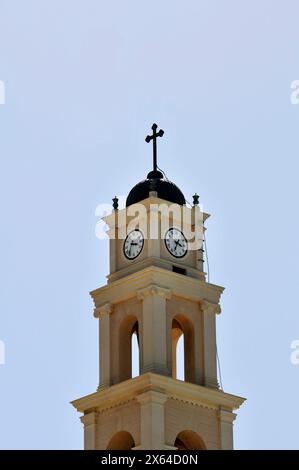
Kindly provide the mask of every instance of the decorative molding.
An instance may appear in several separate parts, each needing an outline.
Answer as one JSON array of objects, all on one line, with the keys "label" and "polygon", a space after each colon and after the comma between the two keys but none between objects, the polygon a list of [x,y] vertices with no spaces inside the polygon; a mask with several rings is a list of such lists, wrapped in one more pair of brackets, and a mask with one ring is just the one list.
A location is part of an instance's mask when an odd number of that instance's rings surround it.
[{"label": "decorative molding", "polygon": [[135,402],[135,398],[131,398],[127,399],[123,399],[123,400],[110,405],[111,406],[102,407],[98,409],[97,410],[98,414],[104,413],[109,410],[116,408],[120,408],[129,404]]},{"label": "decorative molding", "polygon": [[95,318],[99,318],[111,314],[113,309],[113,305],[110,303],[106,303],[94,309],[94,316]]},{"label": "decorative molding", "polygon": [[105,409],[111,408],[123,402],[135,399],[142,393],[148,390],[152,390],[162,393],[170,397],[202,406],[202,405],[219,409],[231,410],[239,408],[245,400],[244,398],[229,394],[222,391],[191,383],[179,381],[170,377],[163,376],[153,373],[147,373],[131,379],[121,382],[110,387],[81,398],[72,402],[72,404],[78,411],[83,412],[91,409],[95,409],[99,412]]},{"label": "decorative molding", "polygon": [[201,408],[206,409],[210,411],[214,411],[214,412],[218,409],[217,406],[199,402],[194,400],[190,400],[176,397],[177,396],[169,396],[169,399],[183,403]]},{"label": "decorative molding", "polygon": [[141,372],[139,373],[143,374],[146,373],[151,372],[162,375],[169,376],[171,377],[172,376],[171,372],[166,365],[154,362],[146,365],[141,368]]},{"label": "decorative molding", "polygon": [[170,290],[172,294],[180,298],[185,299],[200,303],[204,299],[214,304],[217,304],[224,289],[221,287],[206,282],[195,277],[179,275],[167,269],[153,265],[141,268],[141,260],[140,262],[139,269],[134,265],[138,271],[130,273],[123,277],[111,281],[106,285],[91,292],[90,294],[94,301],[96,307],[100,306],[110,301],[114,305],[120,302],[126,301],[131,298],[136,298],[136,292],[143,289],[147,286],[152,285],[161,286]]},{"label": "decorative molding", "polygon": [[152,285],[148,286],[145,288],[137,290],[137,298],[138,300],[142,300],[148,296],[158,296],[166,300],[170,300],[172,294],[170,289],[160,287],[160,286],[152,284]]},{"label": "decorative molding", "polygon": [[204,299],[199,302],[204,313],[211,314],[220,314],[221,312],[221,308],[219,304],[214,304]]}]

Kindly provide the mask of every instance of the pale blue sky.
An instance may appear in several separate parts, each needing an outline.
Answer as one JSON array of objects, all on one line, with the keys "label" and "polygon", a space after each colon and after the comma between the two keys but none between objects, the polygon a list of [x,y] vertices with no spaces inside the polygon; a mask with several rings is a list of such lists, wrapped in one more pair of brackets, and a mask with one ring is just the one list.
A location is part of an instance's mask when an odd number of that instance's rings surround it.
[{"label": "pale blue sky", "polygon": [[159,164],[189,198],[197,190],[206,211],[210,213],[207,237],[212,282],[226,287],[222,302],[223,313],[218,319],[218,340],[224,390],[249,398],[236,420],[235,431],[235,448],[299,448],[298,427],[299,366],[290,364],[290,342],[299,338],[298,301],[298,181],[299,107],[290,104],[290,83],[299,77],[299,5],[297,1],[237,0],[136,1],[56,0],[0,0],[0,79],[6,84],[6,104],[0,106],[1,206],[1,254],[0,339],[6,343],[6,365],[0,367],[0,448],[83,448],[83,435],[79,417],[68,401],[94,391],[98,382],[98,329],[88,292],[104,283],[108,268],[108,244],[95,238],[95,208],[99,203],[109,202],[115,194],[126,195],[132,186],[145,176],[151,165],[150,149],[143,140],[154,120],[166,131],[159,145]]}]

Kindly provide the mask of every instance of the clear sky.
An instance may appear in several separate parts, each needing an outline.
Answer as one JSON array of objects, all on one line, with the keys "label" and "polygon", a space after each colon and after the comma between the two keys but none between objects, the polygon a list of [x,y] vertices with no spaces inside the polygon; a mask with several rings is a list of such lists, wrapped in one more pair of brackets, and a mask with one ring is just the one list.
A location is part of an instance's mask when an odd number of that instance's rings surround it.
[{"label": "clear sky", "polygon": [[164,129],[165,135],[159,144],[159,164],[190,200],[195,190],[199,193],[205,210],[212,215],[207,224],[207,239],[212,282],[225,286],[217,332],[223,384],[226,391],[248,398],[235,423],[235,447],[241,449],[254,448],[299,448],[298,423],[299,367],[290,363],[290,343],[299,337],[298,294],[299,259],[298,182],[299,107],[290,103],[291,82],[299,78],[299,5],[297,1],[250,0],[185,0],[141,1],[57,0],[0,0],[0,78],[6,87],[6,105],[0,105],[1,215],[0,245],[1,253],[0,338],[6,345],[6,365],[0,365],[0,447],[30,449],[83,448],[83,434],[79,417],[68,401],[94,391],[98,382],[98,329],[88,292],[104,283],[108,268],[108,243],[95,238],[95,210],[98,204],[111,201],[115,194],[126,195],[134,184],[144,178],[151,165],[151,150],[144,140],[154,120]]}]

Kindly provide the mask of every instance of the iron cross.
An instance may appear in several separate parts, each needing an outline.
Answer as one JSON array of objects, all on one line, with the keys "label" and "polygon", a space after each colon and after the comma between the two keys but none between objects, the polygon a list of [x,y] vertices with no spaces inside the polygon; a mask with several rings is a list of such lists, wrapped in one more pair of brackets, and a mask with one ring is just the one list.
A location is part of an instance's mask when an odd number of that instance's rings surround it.
[{"label": "iron cross", "polygon": [[153,134],[151,135],[147,135],[147,138],[146,136],[145,140],[148,144],[152,139],[153,141],[153,170],[156,171],[157,171],[157,137],[161,137],[164,135],[164,131],[161,129],[157,132],[156,132],[158,127],[157,124],[154,123],[152,126]]}]

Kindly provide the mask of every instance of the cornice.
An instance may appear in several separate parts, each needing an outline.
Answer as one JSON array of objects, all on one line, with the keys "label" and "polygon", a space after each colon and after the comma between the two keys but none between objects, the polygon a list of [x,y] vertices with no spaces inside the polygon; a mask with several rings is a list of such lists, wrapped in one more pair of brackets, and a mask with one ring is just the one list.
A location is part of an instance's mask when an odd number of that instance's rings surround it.
[{"label": "cornice", "polygon": [[136,296],[136,291],[143,289],[152,284],[157,285],[162,288],[171,290],[172,294],[178,297],[200,302],[204,299],[213,304],[217,304],[224,289],[222,287],[197,279],[187,276],[183,276],[173,272],[155,266],[151,266],[112,282],[91,292],[90,294],[95,302],[96,308],[106,303],[115,303],[123,301]]},{"label": "cornice", "polygon": [[136,399],[148,391],[158,392],[159,396],[164,395],[168,399],[172,399],[215,410],[232,411],[239,408],[245,400],[244,398],[229,394],[219,390],[206,387],[177,380],[169,377],[151,373],[147,373],[125,381],[102,390],[73,401],[72,404],[79,412],[87,412],[95,409],[99,412],[112,407],[119,406],[123,403]]}]

